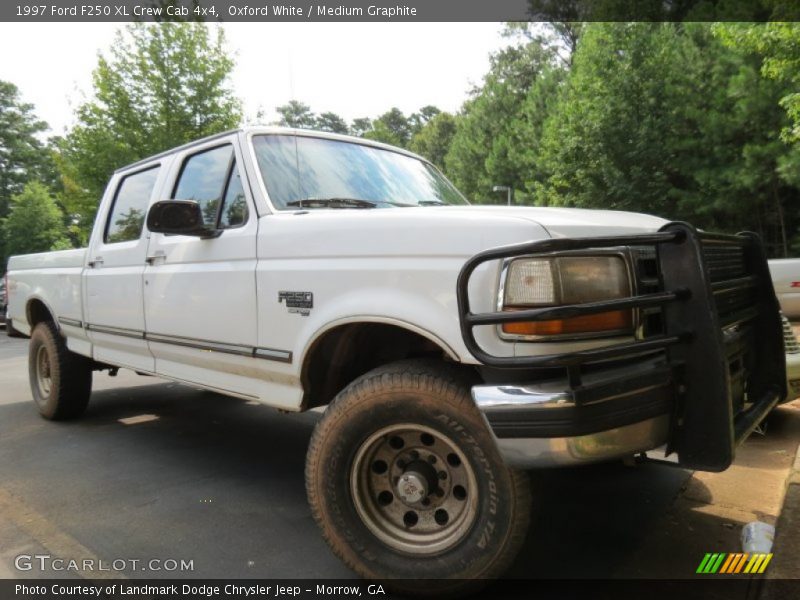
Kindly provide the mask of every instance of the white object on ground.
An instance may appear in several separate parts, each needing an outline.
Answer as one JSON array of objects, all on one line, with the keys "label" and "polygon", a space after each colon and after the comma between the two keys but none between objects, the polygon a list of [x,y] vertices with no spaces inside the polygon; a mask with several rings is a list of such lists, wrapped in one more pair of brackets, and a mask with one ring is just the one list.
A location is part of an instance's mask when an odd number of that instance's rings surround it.
[{"label": "white object on ground", "polygon": [[747,553],[767,553],[771,552],[775,533],[775,529],[772,525],[759,521],[755,521],[747,524],[743,527],[741,537],[743,551]]}]

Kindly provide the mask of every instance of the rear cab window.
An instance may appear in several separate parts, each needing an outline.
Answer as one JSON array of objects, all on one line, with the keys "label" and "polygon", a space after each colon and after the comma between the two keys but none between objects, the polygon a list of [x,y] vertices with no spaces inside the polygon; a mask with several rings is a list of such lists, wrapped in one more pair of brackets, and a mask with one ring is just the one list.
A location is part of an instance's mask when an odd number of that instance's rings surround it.
[{"label": "rear cab window", "polygon": [[140,239],[147,211],[160,169],[160,164],[146,169],[123,177],[116,190],[112,207],[107,220],[103,241],[107,244],[112,244]]}]

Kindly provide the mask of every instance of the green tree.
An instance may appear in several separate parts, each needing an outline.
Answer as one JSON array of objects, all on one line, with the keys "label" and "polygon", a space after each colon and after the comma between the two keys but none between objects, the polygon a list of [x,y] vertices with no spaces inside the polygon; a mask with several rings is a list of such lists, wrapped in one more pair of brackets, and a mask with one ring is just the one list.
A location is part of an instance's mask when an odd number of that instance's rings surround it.
[{"label": "green tree", "polygon": [[772,23],[748,24],[734,23],[717,25],[715,30],[718,36],[731,48],[756,53],[763,59],[761,71],[766,78],[785,84],[786,93],[778,100],[793,122],[783,130],[785,140],[795,142],[800,141],[800,24],[796,22],[776,22]]},{"label": "green tree", "polygon": [[342,134],[347,134],[349,130],[347,123],[343,118],[336,114],[331,112],[324,112],[318,116],[315,122],[315,128],[319,130]]},{"label": "green tree", "polygon": [[27,181],[34,179],[41,179],[52,167],[49,152],[37,136],[48,130],[48,125],[35,116],[33,105],[22,101],[17,87],[12,83],[0,80],[0,219],[8,215],[11,197],[21,192]]},{"label": "green tree", "polygon": [[294,100],[290,100],[287,104],[277,107],[276,111],[281,116],[277,124],[281,126],[306,129],[313,129],[317,122],[317,118],[309,106],[301,102]]},{"label": "green tree", "polygon": [[357,118],[353,120],[351,125],[350,130],[352,134],[359,137],[363,137],[366,133],[372,129],[372,120],[363,116],[362,118]]},{"label": "green tree", "polygon": [[494,185],[508,185],[515,189],[518,201],[526,201],[525,191],[531,179],[540,169],[537,165],[540,133],[551,106],[557,99],[564,70],[558,54],[558,48],[550,35],[524,35],[520,40],[490,57],[490,71],[484,78],[483,85],[474,90],[456,120],[456,130],[445,160],[447,173],[464,193],[474,201],[496,202],[497,198],[492,197],[491,190]]},{"label": "green tree", "polygon": [[406,147],[411,137],[412,131],[412,126],[408,119],[400,109],[393,107],[388,111],[372,121],[372,128],[363,134],[363,137],[401,147]]},{"label": "green tree", "polygon": [[431,105],[426,105],[411,115],[408,119],[412,137],[418,133],[421,129],[435,117],[441,113],[441,111],[438,107]]},{"label": "green tree", "polygon": [[545,174],[544,183],[533,183],[540,201],[557,205],[630,210],[690,221],[701,227],[733,231],[755,228],[767,242],[772,254],[783,255],[788,250],[790,233],[796,226],[797,189],[780,178],[780,168],[788,151],[778,137],[787,120],[777,104],[782,92],[779,85],[760,76],[758,60],[720,44],[708,23],[594,23],[585,25],[564,95],[546,123],[540,155]]},{"label": "green tree", "polygon": [[26,184],[22,191],[12,197],[10,211],[8,217],[2,220],[3,245],[7,256],[71,248],[71,244],[65,234],[63,213],[51,196],[47,187],[40,183],[34,181]]},{"label": "green tree", "polygon": [[77,108],[77,124],[62,140],[57,160],[64,187],[62,201],[68,213],[79,218],[78,227],[85,237],[91,227],[98,202],[110,175],[115,169],[147,156],[193,140],[239,126],[241,119],[241,104],[229,88],[229,77],[233,68],[233,60],[226,54],[224,32],[221,28],[214,30],[201,23],[164,23],[149,26],[138,22],[118,32],[115,42],[106,55],[100,55],[93,76],[93,96]]},{"label": "green tree", "polygon": [[673,215],[681,181],[675,159],[671,154],[672,137],[681,126],[671,121],[675,109],[688,100],[683,95],[690,92],[681,82],[696,82],[692,76],[684,76],[698,56],[683,54],[672,24],[629,23],[594,23],[586,26],[575,54],[566,92],[546,125],[542,147],[542,160],[549,177],[545,196],[539,193],[539,199],[550,203],[601,208],[631,209],[646,206],[656,214]]},{"label": "green tree", "polygon": [[412,138],[409,144],[410,150],[425,157],[441,169],[445,167],[445,158],[456,130],[456,120],[452,114],[445,112],[440,112],[428,120]]}]

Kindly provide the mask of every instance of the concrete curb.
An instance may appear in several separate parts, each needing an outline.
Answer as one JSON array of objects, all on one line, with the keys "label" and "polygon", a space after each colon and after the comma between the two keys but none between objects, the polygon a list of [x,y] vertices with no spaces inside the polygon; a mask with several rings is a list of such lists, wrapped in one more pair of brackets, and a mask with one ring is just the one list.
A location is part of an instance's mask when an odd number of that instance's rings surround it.
[{"label": "concrete curb", "polygon": [[800,562],[798,558],[800,554],[800,445],[798,447],[792,470],[787,480],[787,485],[782,509],[776,525],[776,534],[772,550],[773,558],[767,572],[767,576],[759,594],[759,600],[782,600],[793,597],[797,592],[797,579],[800,579]]}]

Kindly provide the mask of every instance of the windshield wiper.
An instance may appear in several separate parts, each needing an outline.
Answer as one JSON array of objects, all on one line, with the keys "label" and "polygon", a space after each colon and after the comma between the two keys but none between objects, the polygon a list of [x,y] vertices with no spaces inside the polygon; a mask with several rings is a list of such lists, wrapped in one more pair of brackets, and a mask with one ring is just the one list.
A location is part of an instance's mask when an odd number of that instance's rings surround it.
[{"label": "windshield wiper", "polygon": [[415,207],[428,206],[444,206],[448,204],[437,200],[420,200],[413,204],[397,202],[386,202],[392,206],[407,208]]},{"label": "windshield wiper", "polygon": [[287,202],[286,206],[305,208],[353,208],[362,209],[377,208],[376,202],[353,198],[343,198],[332,197],[330,198],[310,198],[291,201]]}]

